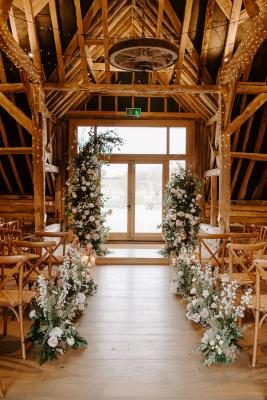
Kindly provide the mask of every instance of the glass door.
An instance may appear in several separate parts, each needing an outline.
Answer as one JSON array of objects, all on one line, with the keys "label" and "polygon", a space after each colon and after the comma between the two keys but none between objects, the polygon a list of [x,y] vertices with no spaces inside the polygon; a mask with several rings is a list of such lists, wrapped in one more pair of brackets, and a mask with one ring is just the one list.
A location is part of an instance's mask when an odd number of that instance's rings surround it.
[{"label": "glass door", "polygon": [[109,240],[130,240],[130,234],[131,230],[130,228],[131,214],[129,194],[129,177],[130,171],[128,163],[110,163],[110,164],[102,166],[101,173],[101,189],[105,199],[105,205],[104,212],[111,210],[111,214],[107,214],[107,226],[110,227]]},{"label": "glass door", "polygon": [[162,221],[162,206],[163,184],[163,163],[135,163],[134,166],[134,220],[132,236],[133,240],[162,240],[160,225]]},{"label": "glass door", "polygon": [[111,214],[107,215],[107,224],[110,228],[108,240],[162,240],[161,230],[158,226],[162,223],[162,201],[164,180],[166,175],[165,168],[165,163],[146,163],[142,161],[137,162],[133,161],[120,163],[112,162],[102,167],[101,174],[101,180],[102,192],[106,199],[104,211],[111,210]]}]

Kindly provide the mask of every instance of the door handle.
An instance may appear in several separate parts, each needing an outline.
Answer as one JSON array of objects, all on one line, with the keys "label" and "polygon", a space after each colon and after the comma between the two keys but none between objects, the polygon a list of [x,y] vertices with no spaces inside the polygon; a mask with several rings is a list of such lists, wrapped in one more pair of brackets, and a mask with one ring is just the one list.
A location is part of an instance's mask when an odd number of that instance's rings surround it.
[{"label": "door handle", "polygon": [[129,204],[125,207],[130,208],[132,206]]}]

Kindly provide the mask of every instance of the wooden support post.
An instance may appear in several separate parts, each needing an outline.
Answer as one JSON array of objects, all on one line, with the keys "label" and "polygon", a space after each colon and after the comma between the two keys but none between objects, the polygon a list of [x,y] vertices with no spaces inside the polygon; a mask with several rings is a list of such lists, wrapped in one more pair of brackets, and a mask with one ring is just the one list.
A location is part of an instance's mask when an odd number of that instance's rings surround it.
[{"label": "wooden support post", "polygon": [[220,140],[219,146],[220,160],[219,192],[219,205],[220,223],[220,227],[222,232],[228,232],[230,228],[230,218],[231,196],[231,156],[230,158],[231,149],[230,134],[225,131],[225,127],[224,123],[225,117],[225,103],[227,102],[227,98],[223,99],[221,95],[219,95],[219,108],[220,116],[219,120]]},{"label": "wooden support post", "polygon": [[40,124],[39,129],[36,129],[36,131],[32,138],[33,156],[33,180],[34,202],[35,224],[35,230],[44,230],[45,226],[45,180],[44,145],[43,136],[46,135],[46,119],[43,115],[43,119],[40,118]]},{"label": "wooden support post", "polygon": [[210,225],[212,226],[216,226],[217,224],[217,177],[216,175],[212,175],[210,179],[211,179],[211,201],[210,220]]}]

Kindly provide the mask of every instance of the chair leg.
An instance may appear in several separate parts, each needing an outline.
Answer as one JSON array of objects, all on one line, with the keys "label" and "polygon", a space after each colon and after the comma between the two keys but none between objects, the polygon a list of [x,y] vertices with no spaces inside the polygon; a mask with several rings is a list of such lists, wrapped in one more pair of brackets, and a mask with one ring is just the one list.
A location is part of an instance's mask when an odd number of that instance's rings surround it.
[{"label": "chair leg", "polygon": [[8,317],[8,313],[6,308],[3,308],[3,336],[7,336],[7,331]]},{"label": "chair leg", "polygon": [[259,325],[260,311],[258,310],[256,310],[255,321],[254,342],[253,347],[252,365],[252,367],[255,367],[256,365],[256,363],[257,347],[258,341]]},{"label": "chair leg", "polygon": [[25,342],[24,335],[23,317],[23,310],[22,305],[19,305],[19,317],[20,333],[21,343],[22,355],[22,359],[25,360],[26,358]]}]

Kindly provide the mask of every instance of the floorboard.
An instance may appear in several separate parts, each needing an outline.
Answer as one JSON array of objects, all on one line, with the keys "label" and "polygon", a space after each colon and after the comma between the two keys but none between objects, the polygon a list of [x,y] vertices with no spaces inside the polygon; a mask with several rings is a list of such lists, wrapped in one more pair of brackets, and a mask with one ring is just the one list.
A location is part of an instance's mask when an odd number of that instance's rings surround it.
[{"label": "floorboard", "polygon": [[79,329],[89,342],[88,348],[84,350],[72,351],[55,361],[40,367],[35,350],[28,350],[28,360],[24,361],[20,359],[17,338],[11,336],[0,340],[0,389],[6,393],[6,398],[16,400],[71,400],[167,400],[206,399],[210,400],[241,399],[259,400],[267,398],[267,344],[265,327],[261,337],[263,344],[259,358],[260,366],[254,369],[250,368],[250,360],[252,337],[252,329],[247,330],[240,357],[235,364],[207,367],[202,367],[201,357],[194,352],[201,337],[201,329],[185,318],[185,302],[169,293],[169,268],[165,266],[98,266],[93,269],[94,278],[99,287],[95,296],[89,298],[87,311],[81,319]]}]

